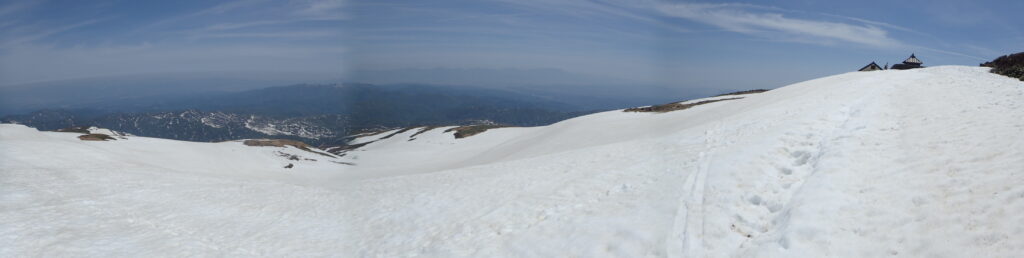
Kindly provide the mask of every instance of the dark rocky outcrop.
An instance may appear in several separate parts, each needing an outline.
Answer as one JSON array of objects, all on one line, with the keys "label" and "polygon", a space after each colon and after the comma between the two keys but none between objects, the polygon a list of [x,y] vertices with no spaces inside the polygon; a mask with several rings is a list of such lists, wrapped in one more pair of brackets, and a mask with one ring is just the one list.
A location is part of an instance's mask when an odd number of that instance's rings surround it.
[{"label": "dark rocky outcrop", "polygon": [[303,142],[294,140],[282,139],[250,139],[248,140],[244,140],[242,144],[249,146],[270,146],[277,147],[292,146],[301,149],[307,149],[311,146]]},{"label": "dark rocky outcrop", "polygon": [[722,94],[714,96],[715,97],[725,96],[740,95],[754,94],[761,93],[769,91],[769,89],[755,89],[751,90],[747,90],[734,92]]},{"label": "dark rocky outcrop", "polygon": [[101,141],[116,140],[116,139],[108,135],[104,134],[87,134],[77,137],[81,140],[86,141]]},{"label": "dark rocky outcrop", "polygon": [[309,145],[303,142],[295,140],[283,139],[250,139],[242,141],[245,146],[267,147],[280,147],[291,146],[301,150],[320,155],[333,158],[336,157],[330,154],[332,153],[327,153],[315,150]]},{"label": "dark rocky outcrop", "polygon": [[980,66],[992,68],[991,72],[994,73],[1020,79],[1020,80],[1024,81],[1024,52],[1002,56],[991,61],[980,64]]},{"label": "dark rocky outcrop", "polygon": [[454,137],[457,139],[469,137],[483,132],[492,129],[496,128],[509,127],[502,125],[471,125],[467,126],[462,126],[448,129],[443,132],[450,132],[454,131]]}]

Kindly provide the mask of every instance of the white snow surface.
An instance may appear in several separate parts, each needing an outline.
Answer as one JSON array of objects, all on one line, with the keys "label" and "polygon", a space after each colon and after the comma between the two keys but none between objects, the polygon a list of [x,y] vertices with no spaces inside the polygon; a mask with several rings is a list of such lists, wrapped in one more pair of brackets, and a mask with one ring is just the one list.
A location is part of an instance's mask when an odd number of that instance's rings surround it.
[{"label": "white snow surface", "polygon": [[[1024,83],[973,67],[947,66],[901,71],[854,72],[798,83],[767,92],[666,113],[601,112],[542,127],[496,129],[458,140],[444,128],[407,130],[382,140],[389,132],[357,141],[372,142],[335,160],[354,163],[351,167],[294,148],[250,147],[235,143],[196,143],[138,137],[115,141],[78,141],[77,134],[44,132],[18,125],[0,125],[0,256],[158,256],[599,257],[1013,257],[1024,252],[1024,134]],[[319,161],[289,161],[274,153],[282,150]],[[294,169],[282,169],[286,163],[296,163]]]}]

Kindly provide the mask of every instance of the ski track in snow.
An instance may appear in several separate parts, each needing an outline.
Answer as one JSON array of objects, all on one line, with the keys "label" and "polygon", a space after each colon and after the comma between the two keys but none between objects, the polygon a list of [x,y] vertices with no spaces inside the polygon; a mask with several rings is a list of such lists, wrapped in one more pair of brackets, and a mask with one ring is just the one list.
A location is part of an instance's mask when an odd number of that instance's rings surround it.
[{"label": "ski track in snow", "polygon": [[720,129],[720,125],[715,129],[705,131],[704,151],[698,153],[697,170],[688,173],[682,187],[684,193],[681,197],[670,237],[666,243],[668,255],[674,257],[694,257],[701,256],[704,245],[703,241],[704,227],[703,215],[704,195],[708,171],[715,150],[719,141],[715,137],[715,130]]},{"label": "ski track in snow", "polygon": [[[221,144],[195,145],[137,137],[120,142],[81,142],[62,134],[32,132],[0,126],[0,256],[185,256],[559,257],[1011,257],[1024,253],[1024,226],[1024,133],[1024,85],[1019,81],[987,73],[984,69],[953,66],[901,71],[849,73],[803,82],[764,93],[663,114],[608,112],[574,119],[546,127],[496,129],[459,141],[437,128],[408,139],[414,130],[375,142],[345,156],[357,166],[324,167],[308,161],[282,175],[280,162],[261,161],[271,150]],[[172,153],[201,150],[188,165]],[[152,147],[120,150],[136,143]]]}]

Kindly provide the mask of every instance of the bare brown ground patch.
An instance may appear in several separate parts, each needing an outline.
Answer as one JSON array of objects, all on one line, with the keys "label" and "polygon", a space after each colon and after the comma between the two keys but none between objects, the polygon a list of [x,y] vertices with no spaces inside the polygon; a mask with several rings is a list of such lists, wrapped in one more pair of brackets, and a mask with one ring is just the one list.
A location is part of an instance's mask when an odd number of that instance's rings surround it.
[{"label": "bare brown ground patch", "polygon": [[79,139],[85,141],[101,141],[116,140],[116,139],[108,135],[104,134],[86,134],[84,135],[78,136]]},{"label": "bare brown ground patch", "polygon": [[508,127],[510,126],[498,125],[470,125],[468,126],[462,126],[448,129],[443,132],[450,132],[454,131],[454,137],[457,139],[464,138],[479,134],[484,132],[490,129]]}]

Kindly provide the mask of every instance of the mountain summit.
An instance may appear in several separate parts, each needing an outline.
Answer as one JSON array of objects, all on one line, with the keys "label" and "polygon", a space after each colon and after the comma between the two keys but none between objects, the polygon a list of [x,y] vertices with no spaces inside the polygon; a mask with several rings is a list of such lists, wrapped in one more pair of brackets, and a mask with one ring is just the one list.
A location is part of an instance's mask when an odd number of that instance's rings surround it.
[{"label": "mountain summit", "polygon": [[[1024,83],[976,67],[942,66],[900,71],[852,72],[798,83],[762,93],[715,97],[676,104],[687,108],[663,112],[602,112],[539,127],[490,128],[459,139],[451,127],[397,130],[356,138],[357,146],[337,154],[301,151],[293,146],[246,146],[238,142],[198,143],[139,137],[113,141],[82,141],[67,133],[38,131],[19,125],[0,125],[0,233],[0,256],[190,255],[200,253],[216,256],[444,256],[498,257],[603,256],[755,257],[895,256],[1008,257],[1023,253],[1024,176]],[[303,156],[297,162],[275,153]]]}]

